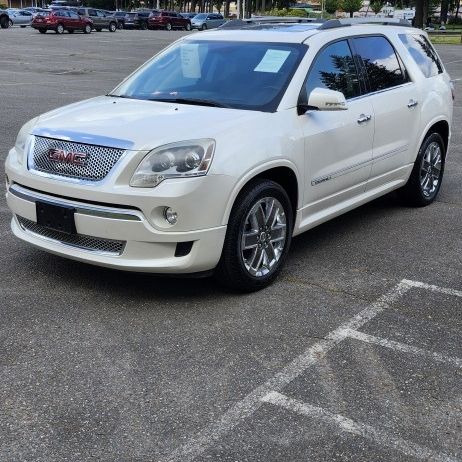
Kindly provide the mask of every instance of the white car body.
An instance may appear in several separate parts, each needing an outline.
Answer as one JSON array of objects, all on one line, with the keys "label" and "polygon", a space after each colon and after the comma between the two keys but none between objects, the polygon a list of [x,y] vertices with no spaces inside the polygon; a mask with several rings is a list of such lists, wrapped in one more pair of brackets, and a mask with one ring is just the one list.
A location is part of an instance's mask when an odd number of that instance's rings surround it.
[{"label": "white car body", "polygon": [[[182,38],[182,44],[190,39],[306,43],[309,47],[274,113],[126,99],[114,99],[103,96],[77,103],[46,113],[25,126],[27,140],[23,150],[17,146],[10,150],[6,163],[7,185],[7,202],[14,215],[11,226],[16,236],[46,251],[88,263],[125,270],[168,273],[193,273],[213,270],[220,260],[231,210],[240,191],[252,179],[273,169],[286,169],[296,181],[293,236],[402,186],[408,181],[420,146],[431,127],[438,123],[447,128],[445,143],[449,143],[452,114],[452,101],[449,77],[445,71],[431,78],[425,78],[397,34],[415,34],[417,29],[395,26],[353,25],[323,31],[311,30],[288,31],[218,30]],[[404,63],[410,79],[403,85],[348,100],[348,110],[297,112],[298,99],[313,60],[326,43],[348,36],[386,35]],[[28,157],[35,135],[70,141],[123,148],[125,153],[104,180],[90,185],[70,179],[33,171]],[[204,138],[216,140],[215,154],[208,173],[201,177],[167,179],[154,188],[137,188],[129,185],[130,178],[149,151],[160,146],[180,141]],[[67,243],[36,232],[32,225],[37,221],[35,200],[74,206],[77,235],[124,242],[120,255]],[[174,256],[178,242],[192,242],[192,247],[186,255]],[[178,213],[177,224],[169,224],[163,214],[167,206]],[[363,114],[371,117],[367,124],[356,123]],[[28,220],[29,228],[20,223],[20,218]],[[411,101],[419,102],[415,107],[407,107]]]}]

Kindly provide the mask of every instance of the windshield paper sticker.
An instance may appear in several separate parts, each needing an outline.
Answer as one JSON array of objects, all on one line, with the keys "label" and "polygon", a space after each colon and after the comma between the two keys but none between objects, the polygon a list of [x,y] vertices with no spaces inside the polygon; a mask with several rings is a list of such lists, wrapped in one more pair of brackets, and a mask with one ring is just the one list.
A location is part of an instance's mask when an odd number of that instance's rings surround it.
[{"label": "windshield paper sticker", "polygon": [[279,72],[279,71],[289,55],[291,51],[284,50],[280,50],[268,49],[260,62],[254,70],[256,72],[260,72],[275,73]]},{"label": "windshield paper sticker", "polygon": [[180,49],[181,63],[183,76],[186,78],[198,79],[201,78],[201,72],[199,56],[199,44],[183,44]]}]

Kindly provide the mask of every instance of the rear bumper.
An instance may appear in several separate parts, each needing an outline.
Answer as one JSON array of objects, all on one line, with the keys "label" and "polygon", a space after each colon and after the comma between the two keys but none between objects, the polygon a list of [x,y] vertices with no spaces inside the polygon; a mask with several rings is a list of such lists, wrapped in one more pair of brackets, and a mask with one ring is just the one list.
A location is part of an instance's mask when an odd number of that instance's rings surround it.
[{"label": "rear bumper", "polygon": [[[14,184],[8,188],[6,196],[7,203],[14,215],[11,224],[12,231],[19,238],[43,250],[68,258],[96,265],[125,270],[145,272],[180,274],[196,273],[213,269],[219,261],[226,232],[226,226],[187,232],[164,232],[154,229],[145,218],[140,210],[126,209],[96,205],[87,202],[64,199],[42,193]],[[47,228],[37,226],[36,200],[49,202],[58,205],[72,206],[75,210],[75,222],[77,235],[66,235],[62,240],[59,233],[48,232]],[[98,242],[121,243],[117,252],[102,251]]]}]

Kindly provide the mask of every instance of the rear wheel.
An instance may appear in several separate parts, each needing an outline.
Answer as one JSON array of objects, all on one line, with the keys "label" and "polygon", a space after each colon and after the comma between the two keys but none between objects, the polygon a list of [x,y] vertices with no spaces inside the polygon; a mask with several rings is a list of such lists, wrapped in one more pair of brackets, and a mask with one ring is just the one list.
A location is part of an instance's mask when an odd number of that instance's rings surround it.
[{"label": "rear wheel", "polygon": [[115,22],[111,22],[109,25],[109,31],[111,32],[115,32],[117,29],[117,24]]},{"label": "rear wheel", "polygon": [[58,24],[56,27],[55,32],[58,34],[63,34],[64,32],[64,28],[63,24]]},{"label": "rear wheel", "polygon": [[117,26],[119,30],[121,30],[125,27],[123,27],[123,23],[122,22],[118,22],[118,26]]},{"label": "rear wheel", "polygon": [[41,28],[40,30],[39,28],[39,32],[42,34],[45,34],[47,32],[46,29]]},{"label": "rear wheel", "polygon": [[83,32],[86,34],[90,34],[92,30],[91,26],[88,24],[84,27]]},{"label": "rear wheel", "polygon": [[207,30],[207,25],[204,23],[201,28],[202,31]]},{"label": "rear wheel", "polygon": [[165,27],[167,31],[171,31],[172,29],[172,25],[169,23],[167,23]]},{"label": "rear wheel", "polygon": [[242,292],[249,292],[261,289],[269,285],[278,275],[286,259],[290,245],[293,226],[293,215],[291,203],[285,190],[277,183],[267,180],[256,180],[245,187],[236,200],[229,221],[221,258],[215,272],[215,278],[222,284],[234,290]]},{"label": "rear wheel", "polygon": [[141,31],[142,30],[146,30],[147,28],[147,24],[146,22],[142,22],[140,26]]},{"label": "rear wheel", "polygon": [[405,186],[399,192],[407,204],[418,207],[429,205],[434,201],[440,189],[443,177],[445,160],[445,145],[440,133],[431,133],[425,139],[420,147],[419,152],[409,179]]},{"label": "rear wheel", "polygon": [[0,28],[5,29],[9,27],[9,19],[7,15],[2,15],[4,16],[0,16]]},{"label": "rear wheel", "polygon": [[187,23],[185,27],[185,28],[186,31],[190,31],[191,29],[191,24],[189,23]]}]

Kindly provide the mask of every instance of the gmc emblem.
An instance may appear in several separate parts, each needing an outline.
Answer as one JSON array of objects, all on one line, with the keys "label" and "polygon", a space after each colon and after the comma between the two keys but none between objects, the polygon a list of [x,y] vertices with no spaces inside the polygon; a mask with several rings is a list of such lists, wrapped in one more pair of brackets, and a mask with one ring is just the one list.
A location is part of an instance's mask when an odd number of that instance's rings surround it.
[{"label": "gmc emblem", "polygon": [[48,159],[54,162],[58,162],[80,166],[85,166],[88,159],[88,154],[84,153],[76,152],[70,152],[60,149],[51,148],[47,151],[47,155]]}]

